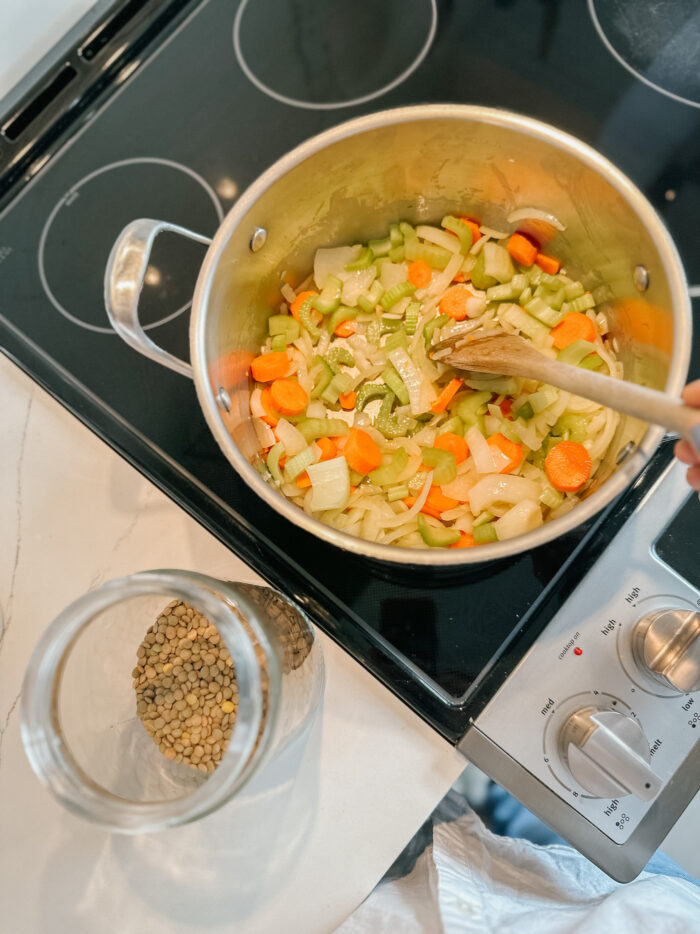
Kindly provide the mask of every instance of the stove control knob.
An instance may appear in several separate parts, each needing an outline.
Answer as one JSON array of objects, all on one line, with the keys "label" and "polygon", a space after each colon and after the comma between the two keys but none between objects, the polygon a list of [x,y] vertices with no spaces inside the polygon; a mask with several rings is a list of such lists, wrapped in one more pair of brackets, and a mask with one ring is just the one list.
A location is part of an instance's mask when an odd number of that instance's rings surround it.
[{"label": "stove control knob", "polygon": [[637,665],[647,674],[663,685],[681,694],[689,693],[700,690],[700,612],[684,608],[668,608],[648,614],[638,621],[632,634],[632,650]]},{"label": "stove control knob", "polygon": [[568,718],[560,733],[559,740],[562,759],[578,784],[594,797],[615,798],[633,794],[645,801],[653,798],[661,788],[661,781],[650,767],[649,745],[637,721],[617,711],[590,706],[580,709]]}]

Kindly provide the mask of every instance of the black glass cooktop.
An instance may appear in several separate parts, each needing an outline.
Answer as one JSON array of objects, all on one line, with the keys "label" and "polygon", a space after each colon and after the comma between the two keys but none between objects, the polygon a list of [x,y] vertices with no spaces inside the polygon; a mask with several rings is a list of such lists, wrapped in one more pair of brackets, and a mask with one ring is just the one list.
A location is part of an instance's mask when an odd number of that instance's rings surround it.
[{"label": "black glass cooktop", "polygon": [[[475,0],[394,2],[261,0],[240,5],[230,0],[132,0],[116,8],[50,62],[38,86],[0,118],[0,341],[6,353],[275,586],[300,598],[320,625],[447,737],[454,741],[464,733],[469,716],[519,657],[611,535],[637,491],[587,528],[524,556],[449,575],[381,567],[326,546],[279,517],[241,483],[213,441],[197,403],[192,383],[133,352],[110,329],[102,301],[102,277],[109,249],[123,225],[138,217],[156,217],[211,235],[240,192],[277,158],[306,137],[357,114],[407,103],[453,101],[502,106],[542,118],[585,139],[611,158],[641,186],[668,222],[692,281],[700,281],[700,112],[640,84],[605,50],[580,0]],[[204,247],[165,234],[157,242],[143,295],[143,316],[156,342],[185,358],[189,302]],[[652,477],[670,458],[668,446],[647,471]],[[696,343],[693,372],[700,372],[700,348]]]}]

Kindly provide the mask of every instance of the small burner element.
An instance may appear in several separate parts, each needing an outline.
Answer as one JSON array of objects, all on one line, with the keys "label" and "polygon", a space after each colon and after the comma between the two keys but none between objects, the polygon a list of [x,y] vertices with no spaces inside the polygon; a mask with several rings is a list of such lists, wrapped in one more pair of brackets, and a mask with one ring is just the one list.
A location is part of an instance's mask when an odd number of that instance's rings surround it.
[{"label": "small burner element", "polygon": [[[169,221],[207,235],[215,231],[224,215],[216,193],[206,181],[190,168],[166,159],[146,157],[124,160],[106,165],[90,173],[70,188],[53,207],[42,229],[38,252],[38,269],[41,283],[52,305],[67,319],[81,327],[97,333],[114,334],[104,308],[102,278],[110,250],[123,227],[139,217],[152,217]],[[189,308],[195,280],[203,255],[201,247],[183,238],[165,235],[156,242],[146,275],[140,310],[146,329],[153,329],[175,318]]]},{"label": "small burner element", "polygon": [[325,0],[321,3],[315,0],[242,0],[234,20],[233,41],[236,57],[247,78],[261,91],[282,103],[301,108],[324,110],[359,105],[387,93],[410,77],[428,54],[437,29],[437,0],[411,0],[409,13],[405,0]]}]

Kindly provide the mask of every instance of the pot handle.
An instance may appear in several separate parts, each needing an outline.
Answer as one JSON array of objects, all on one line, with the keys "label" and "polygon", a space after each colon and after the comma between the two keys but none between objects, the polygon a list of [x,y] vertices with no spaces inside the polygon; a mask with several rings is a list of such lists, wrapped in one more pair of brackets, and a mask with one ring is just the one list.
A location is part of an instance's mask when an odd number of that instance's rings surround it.
[{"label": "pot handle", "polygon": [[147,357],[191,379],[193,372],[191,365],[158,346],[144,331],[139,320],[138,305],[154,240],[159,233],[168,231],[182,235],[206,245],[211,244],[211,239],[174,224],[151,219],[138,219],[123,228],[112,249],[106,267],[104,281],[104,297],[107,314],[114,329],[126,343]]}]

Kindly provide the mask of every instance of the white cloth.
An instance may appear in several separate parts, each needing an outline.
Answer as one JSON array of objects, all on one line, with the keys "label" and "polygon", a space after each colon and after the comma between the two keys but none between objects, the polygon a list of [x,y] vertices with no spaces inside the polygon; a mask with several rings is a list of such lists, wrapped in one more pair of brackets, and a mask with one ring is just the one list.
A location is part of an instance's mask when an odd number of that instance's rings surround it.
[{"label": "white cloth", "polygon": [[615,882],[574,850],[562,845],[539,846],[525,840],[501,837],[490,832],[475,813],[470,810],[455,820],[433,825],[433,841],[421,855],[409,875],[381,883],[338,930],[337,934],[492,934],[599,934],[603,932],[626,934],[697,934],[700,930],[700,888],[685,880],[644,872],[633,882],[623,885]]}]

